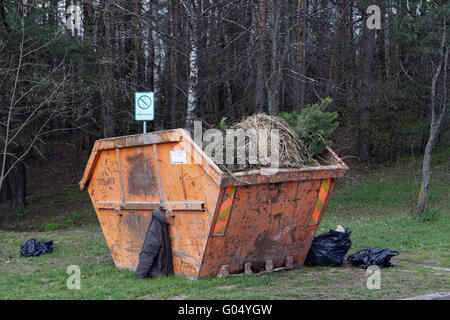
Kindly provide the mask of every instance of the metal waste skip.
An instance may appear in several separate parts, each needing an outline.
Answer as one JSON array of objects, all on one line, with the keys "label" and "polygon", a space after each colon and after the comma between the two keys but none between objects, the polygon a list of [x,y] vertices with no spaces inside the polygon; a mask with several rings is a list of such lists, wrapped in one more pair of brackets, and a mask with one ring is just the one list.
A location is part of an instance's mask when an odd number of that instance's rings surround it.
[{"label": "metal waste skip", "polygon": [[343,177],[349,168],[329,147],[322,157],[328,165],[315,167],[279,169],[271,174],[264,174],[259,170],[235,173],[233,177],[223,172],[202,150],[183,128],[100,140],[96,141],[79,185],[82,190],[87,188],[116,267],[135,270],[153,209],[160,206],[169,221],[175,274],[194,279],[222,274],[230,274],[297,265],[303,263],[322,217],[337,178]]}]

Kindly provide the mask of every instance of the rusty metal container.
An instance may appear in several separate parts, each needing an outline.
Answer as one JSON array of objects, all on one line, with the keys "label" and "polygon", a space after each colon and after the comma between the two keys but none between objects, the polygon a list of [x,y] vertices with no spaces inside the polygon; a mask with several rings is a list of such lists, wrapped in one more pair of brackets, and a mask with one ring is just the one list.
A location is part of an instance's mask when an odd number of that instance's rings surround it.
[{"label": "rusty metal container", "polygon": [[183,129],[170,130],[106,139],[96,141],[79,185],[82,190],[87,188],[116,267],[136,270],[140,252],[151,217],[152,210],[159,205],[163,209],[169,222],[175,274],[194,279],[217,275],[221,272],[234,273],[258,271],[265,267],[275,268],[303,264],[337,178],[344,176],[349,168],[329,147],[324,156],[326,166],[291,169],[281,169],[270,175],[264,174],[259,170],[237,173],[232,176],[224,173],[201,149]]}]

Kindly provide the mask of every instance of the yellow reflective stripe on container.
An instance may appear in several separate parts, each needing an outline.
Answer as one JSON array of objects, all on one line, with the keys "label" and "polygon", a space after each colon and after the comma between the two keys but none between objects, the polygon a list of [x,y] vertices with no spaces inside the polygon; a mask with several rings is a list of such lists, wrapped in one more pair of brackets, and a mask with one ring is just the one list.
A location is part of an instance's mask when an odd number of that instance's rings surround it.
[{"label": "yellow reflective stripe on container", "polygon": [[310,224],[311,225],[317,224],[324,205],[329,192],[331,179],[325,179],[327,180],[322,180],[321,186],[320,187],[318,196],[315,207],[313,211],[313,213],[311,217]]},{"label": "yellow reflective stripe on container", "polygon": [[235,186],[231,186],[231,187],[226,188],[225,194],[221,205],[217,219],[215,225],[213,233],[213,236],[223,236],[228,222],[234,197],[236,191],[236,187]]}]

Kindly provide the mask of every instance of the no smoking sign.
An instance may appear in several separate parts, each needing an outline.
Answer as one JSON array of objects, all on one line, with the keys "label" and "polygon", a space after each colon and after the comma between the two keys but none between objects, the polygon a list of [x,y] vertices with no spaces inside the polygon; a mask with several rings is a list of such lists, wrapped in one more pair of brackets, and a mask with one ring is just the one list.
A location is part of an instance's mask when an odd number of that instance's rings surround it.
[{"label": "no smoking sign", "polygon": [[152,92],[136,92],[135,95],[135,120],[140,121],[150,121],[154,120],[154,93]]}]

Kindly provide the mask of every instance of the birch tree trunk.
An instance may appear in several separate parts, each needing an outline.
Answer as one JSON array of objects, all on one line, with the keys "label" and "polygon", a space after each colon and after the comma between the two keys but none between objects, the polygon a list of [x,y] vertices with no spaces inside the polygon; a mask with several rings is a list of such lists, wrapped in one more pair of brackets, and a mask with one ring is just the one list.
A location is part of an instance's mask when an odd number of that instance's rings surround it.
[{"label": "birch tree trunk", "polygon": [[[161,89],[163,80],[161,76],[165,73],[166,53],[166,46],[164,40],[161,35],[154,30],[162,30],[162,26],[158,23],[161,17],[166,14],[166,10],[159,7],[160,2],[161,3],[165,1],[156,1],[152,11],[152,15],[154,26],[152,33],[154,52],[153,77],[153,88],[154,96],[155,114],[157,109],[162,110],[162,102]],[[155,120],[158,127],[162,129],[164,121],[164,112],[160,111],[157,116]]]},{"label": "birch tree trunk", "polygon": [[[171,128],[177,128],[177,117],[176,110],[178,98],[178,48],[175,43],[173,51],[171,58],[172,58],[172,76],[171,74],[172,82],[172,87],[171,108]],[[173,9],[172,10],[172,17],[173,21],[172,34],[173,38],[177,38],[179,35],[179,22],[177,10],[178,10],[178,0],[172,0]]]},{"label": "birch tree trunk", "polygon": [[[426,208],[428,197],[428,191],[430,183],[430,167],[431,153],[441,126],[443,119],[448,107],[447,98],[447,92],[446,88],[447,82],[448,56],[448,46],[446,46],[447,41],[446,36],[446,18],[444,20],[442,41],[440,51],[440,60],[433,78],[432,80],[431,93],[431,121],[429,138],[425,148],[422,171],[422,180],[419,198],[417,205],[417,208],[419,215],[423,214]],[[442,104],[438,111],[436,109],[436,88],[442,68],[444,69]]]},{"label": "birch tree trunk", "polygon": [[197,11],[199,4],[198,0],[193,0],[191,1],[187,1],[187,5],[183,0],[184,5],[188,12],[188,14],[191,18],[189,33],[190,46],[189,59],[189,69],[188,90],[185,128],[193,137],[195,115],[197,110],[198,92],[198,34],[199,24]]}]

